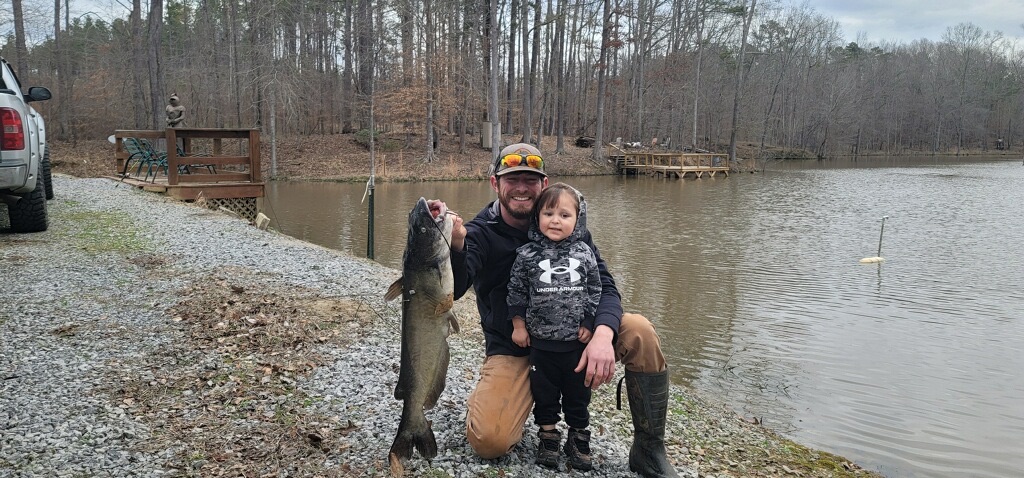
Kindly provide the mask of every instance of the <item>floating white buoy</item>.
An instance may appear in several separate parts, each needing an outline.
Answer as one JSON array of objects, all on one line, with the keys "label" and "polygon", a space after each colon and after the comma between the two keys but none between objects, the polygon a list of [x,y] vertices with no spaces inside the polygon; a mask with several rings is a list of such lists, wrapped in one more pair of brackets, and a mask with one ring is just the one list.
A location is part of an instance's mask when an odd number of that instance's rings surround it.
[{"label": "floating white buoy", "polygon": [[882,236],[884,233],[884,228],[885,220],[889,217],[884,215],[881,219],[881,229],[879,239],[878,251],[877,256],[860,259],[860,263],[868,264],[869,263],[879,263],[884,262],[885,258],[881,257]]}]

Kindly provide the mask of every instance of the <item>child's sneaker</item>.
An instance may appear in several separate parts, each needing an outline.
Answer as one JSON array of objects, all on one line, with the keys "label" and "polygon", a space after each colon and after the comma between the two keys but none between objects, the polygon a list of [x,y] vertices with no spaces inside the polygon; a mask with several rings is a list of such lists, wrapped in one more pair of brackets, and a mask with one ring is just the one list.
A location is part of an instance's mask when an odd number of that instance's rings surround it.
[{"label": "child's sneaker", "polygon": [[584,471],[593,469],[591,458],[590,441],[590,431],[571,428],[569,429],[564,447],[564,451],[567,458],[568,464],[572,469]]},{"label": "child's sneaker", "polygon": [[548,467],[557,468],[559,455],[558,451],[561,434],[559,430],[555,429],[550,431],[538,430],[539,443],[538,443],[536,463]]}]

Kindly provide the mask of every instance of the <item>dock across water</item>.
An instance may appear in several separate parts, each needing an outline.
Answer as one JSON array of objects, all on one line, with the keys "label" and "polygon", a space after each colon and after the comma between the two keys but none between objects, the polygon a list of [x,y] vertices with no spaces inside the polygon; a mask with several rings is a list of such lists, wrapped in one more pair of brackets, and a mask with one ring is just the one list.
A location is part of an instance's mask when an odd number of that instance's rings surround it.
[{"label": "dock across water", "polygon": [[610,155],[621,175],[646,175],[682,179],[691,174],[693,178],[712,177],[719,173],[728,176],[730,169],[728,165],[728,155],[723,153],[693,153],[671,152],[621,152],[615,151]]}]

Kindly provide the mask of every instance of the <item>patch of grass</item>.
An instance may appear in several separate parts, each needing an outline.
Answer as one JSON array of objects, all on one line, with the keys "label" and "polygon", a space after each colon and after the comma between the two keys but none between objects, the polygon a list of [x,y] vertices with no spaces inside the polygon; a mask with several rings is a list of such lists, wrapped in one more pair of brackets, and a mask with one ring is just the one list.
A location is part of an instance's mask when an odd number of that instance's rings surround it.
[{"label": "patch of grass", "polygon": [[50,220],[67,225],[67,232],[70,246],[95,254],[111,252],[137,252],[155,250],[156,246],[140,234],[138,228],[127,218],[112,212],[83,209],[79,207],[73,202],[67,202],[71,209],[54,208],[55,216]]},{"label": "patch of grass", "polygon": [[433,467],[428,470],[421,476],[428,478],[451,478],[451,475],[445,471],[439,468],[433,468]]},{"label": "patch of grass", "polygon": [[850,462],[843,458],[820,450],[813,450],[789,440],[784,440],[785,444],[784,450],[792,464],[808,469],[821,470],[825,470],[837,474],[834,476],[852,476],[856,469],[851,467]]},{"label": "patch of grass", "polygon": [[487,478],[503,478],[505,475],[504,471],[498,468],[490,467],[483,470],[480,475]]}]

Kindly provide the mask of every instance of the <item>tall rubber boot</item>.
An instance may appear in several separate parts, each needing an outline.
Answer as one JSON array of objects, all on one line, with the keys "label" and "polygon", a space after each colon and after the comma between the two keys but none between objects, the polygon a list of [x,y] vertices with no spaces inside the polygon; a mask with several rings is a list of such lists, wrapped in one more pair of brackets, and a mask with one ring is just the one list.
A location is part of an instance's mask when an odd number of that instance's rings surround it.
[{"label": "tall rubber boot", "polygon": [[[667,370],[659,373],[642,373],[626,370],[623,380],[627,383],[627,393],[634,426],[634,441],[629,454],[629,469],[647,478],[662,477],[676,477],[680,476],[667,459],[664,439],[669,392],[669,378]],[[621,400],[621,380],[619,386],[619,399]],[[621,410],[621,401],[618,406]]]}]

